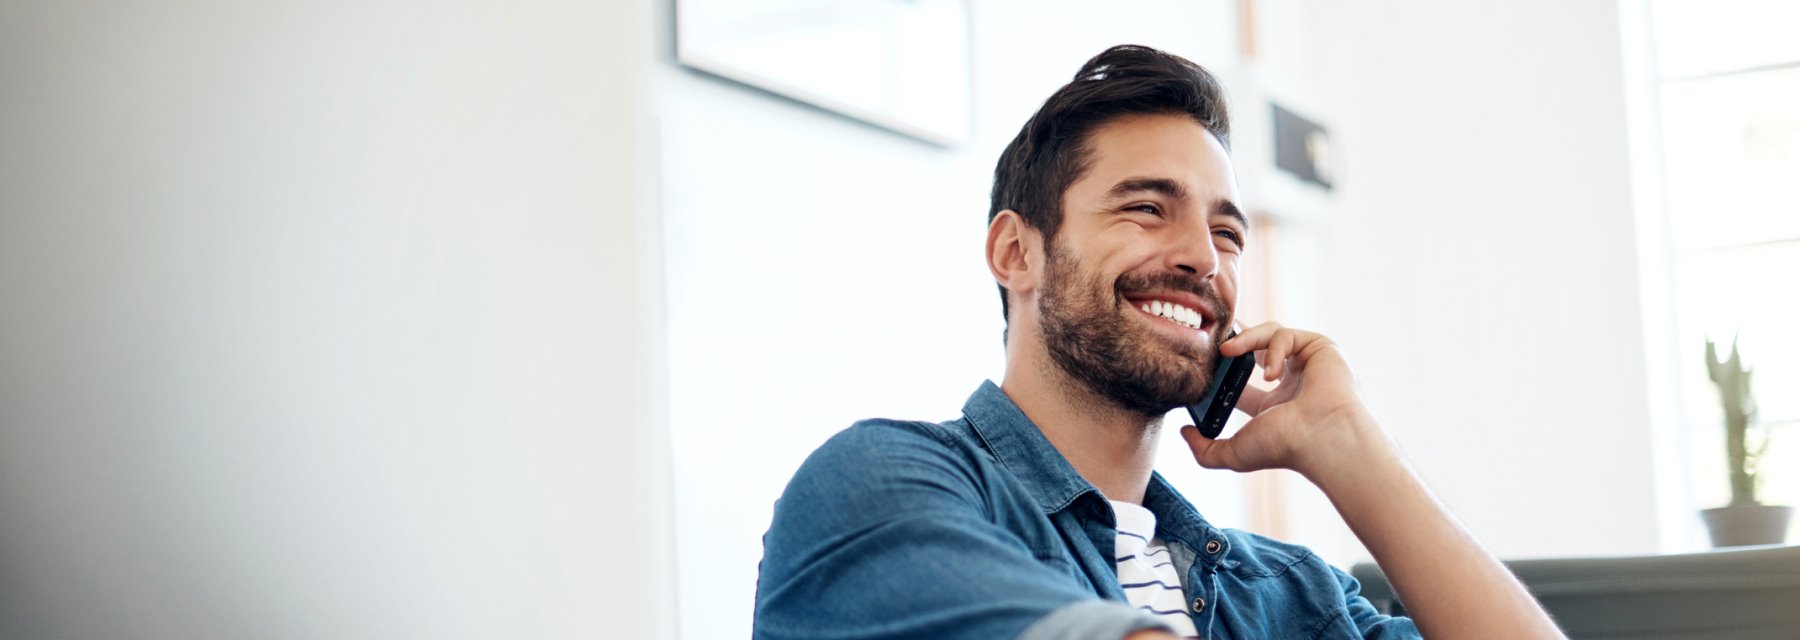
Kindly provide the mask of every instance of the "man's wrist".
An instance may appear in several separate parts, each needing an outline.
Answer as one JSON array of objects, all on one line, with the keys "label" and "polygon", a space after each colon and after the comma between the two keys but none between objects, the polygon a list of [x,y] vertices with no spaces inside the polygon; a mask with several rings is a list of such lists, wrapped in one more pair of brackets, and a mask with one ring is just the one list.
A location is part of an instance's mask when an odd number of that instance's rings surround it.
[{"label": "man's wrist", "polygon": [[1371,471],[1384,470],[1403,465],[1396,445],[1374,418],[1362,407],[1354,407],[1341,412],[1335,419],[1327,421],[1337,424],[1320,431],[1328,435],[1327,441],[1309,444],[1308,449],[1313,454],[1294,469],[1328,495],[1368,486],[1367,479]]}]

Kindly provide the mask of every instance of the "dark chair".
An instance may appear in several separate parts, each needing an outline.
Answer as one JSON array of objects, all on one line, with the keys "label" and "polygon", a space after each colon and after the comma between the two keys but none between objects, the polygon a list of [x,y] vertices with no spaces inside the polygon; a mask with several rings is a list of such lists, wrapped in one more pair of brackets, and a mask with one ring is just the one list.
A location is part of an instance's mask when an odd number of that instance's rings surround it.
[{"label": "dark chair", "polygon": [[[1800,546],[1757,546],[1690,554],[1634,557],[1520,560],[1505,563],[1572,639],[1613,638],[1709,640],[1800,640]],[[1384,611],[1403,615],[1404,609],[1377,565],[1365,563],[1352,566],[1351,574],[1362,583],[1362,593]]]}]

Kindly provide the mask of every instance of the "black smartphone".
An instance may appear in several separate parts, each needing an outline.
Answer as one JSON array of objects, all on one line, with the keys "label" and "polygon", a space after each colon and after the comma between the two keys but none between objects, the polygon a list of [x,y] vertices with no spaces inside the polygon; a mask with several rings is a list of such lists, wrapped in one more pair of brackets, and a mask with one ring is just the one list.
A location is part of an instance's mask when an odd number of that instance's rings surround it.
[{"label": "black smartphone", "polygon": [[[1221,353],[1210,384],[1204,395],[1196,402],[1186,407],[1198,431],[1207,438],[1217,438],[1222,432],[1256,364],[1253,351],[1236,357],[1224,357]],[[1234,329],[1226,339],[1228,341],[1238,334]]]}]

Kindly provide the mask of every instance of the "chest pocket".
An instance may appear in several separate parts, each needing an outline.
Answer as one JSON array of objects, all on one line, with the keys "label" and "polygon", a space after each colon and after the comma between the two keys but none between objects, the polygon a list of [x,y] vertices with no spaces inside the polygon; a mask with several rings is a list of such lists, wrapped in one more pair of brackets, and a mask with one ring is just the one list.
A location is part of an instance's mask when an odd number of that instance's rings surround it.
[{"label": "chest pocket", "polygon": [[1244,572],[1222,572],[1219,618],[1233,639],[1264,638],[1291,638],[1299,640],[1318,640],[1362,637],[1349,615],[1332,574],[1323,562],[1308,554],[1294,561],[1272,565],[1246,566]]}]

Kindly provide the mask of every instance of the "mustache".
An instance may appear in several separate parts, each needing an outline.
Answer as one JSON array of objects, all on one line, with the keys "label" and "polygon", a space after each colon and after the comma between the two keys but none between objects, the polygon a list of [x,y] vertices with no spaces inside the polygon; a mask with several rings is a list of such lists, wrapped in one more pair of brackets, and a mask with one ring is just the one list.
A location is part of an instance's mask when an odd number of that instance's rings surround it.
[{"label": "mustache", "polygon": [[1115,290],[1121,300],[1128,294],[1158,290],[1191,293],[1201,298],[1206,306],[1210,317],[1223,321],[1227,320],[1228,312],[1211,279],[1179,273],[1162,272],[1151,274],[1123,274],[1115,281]]}]

